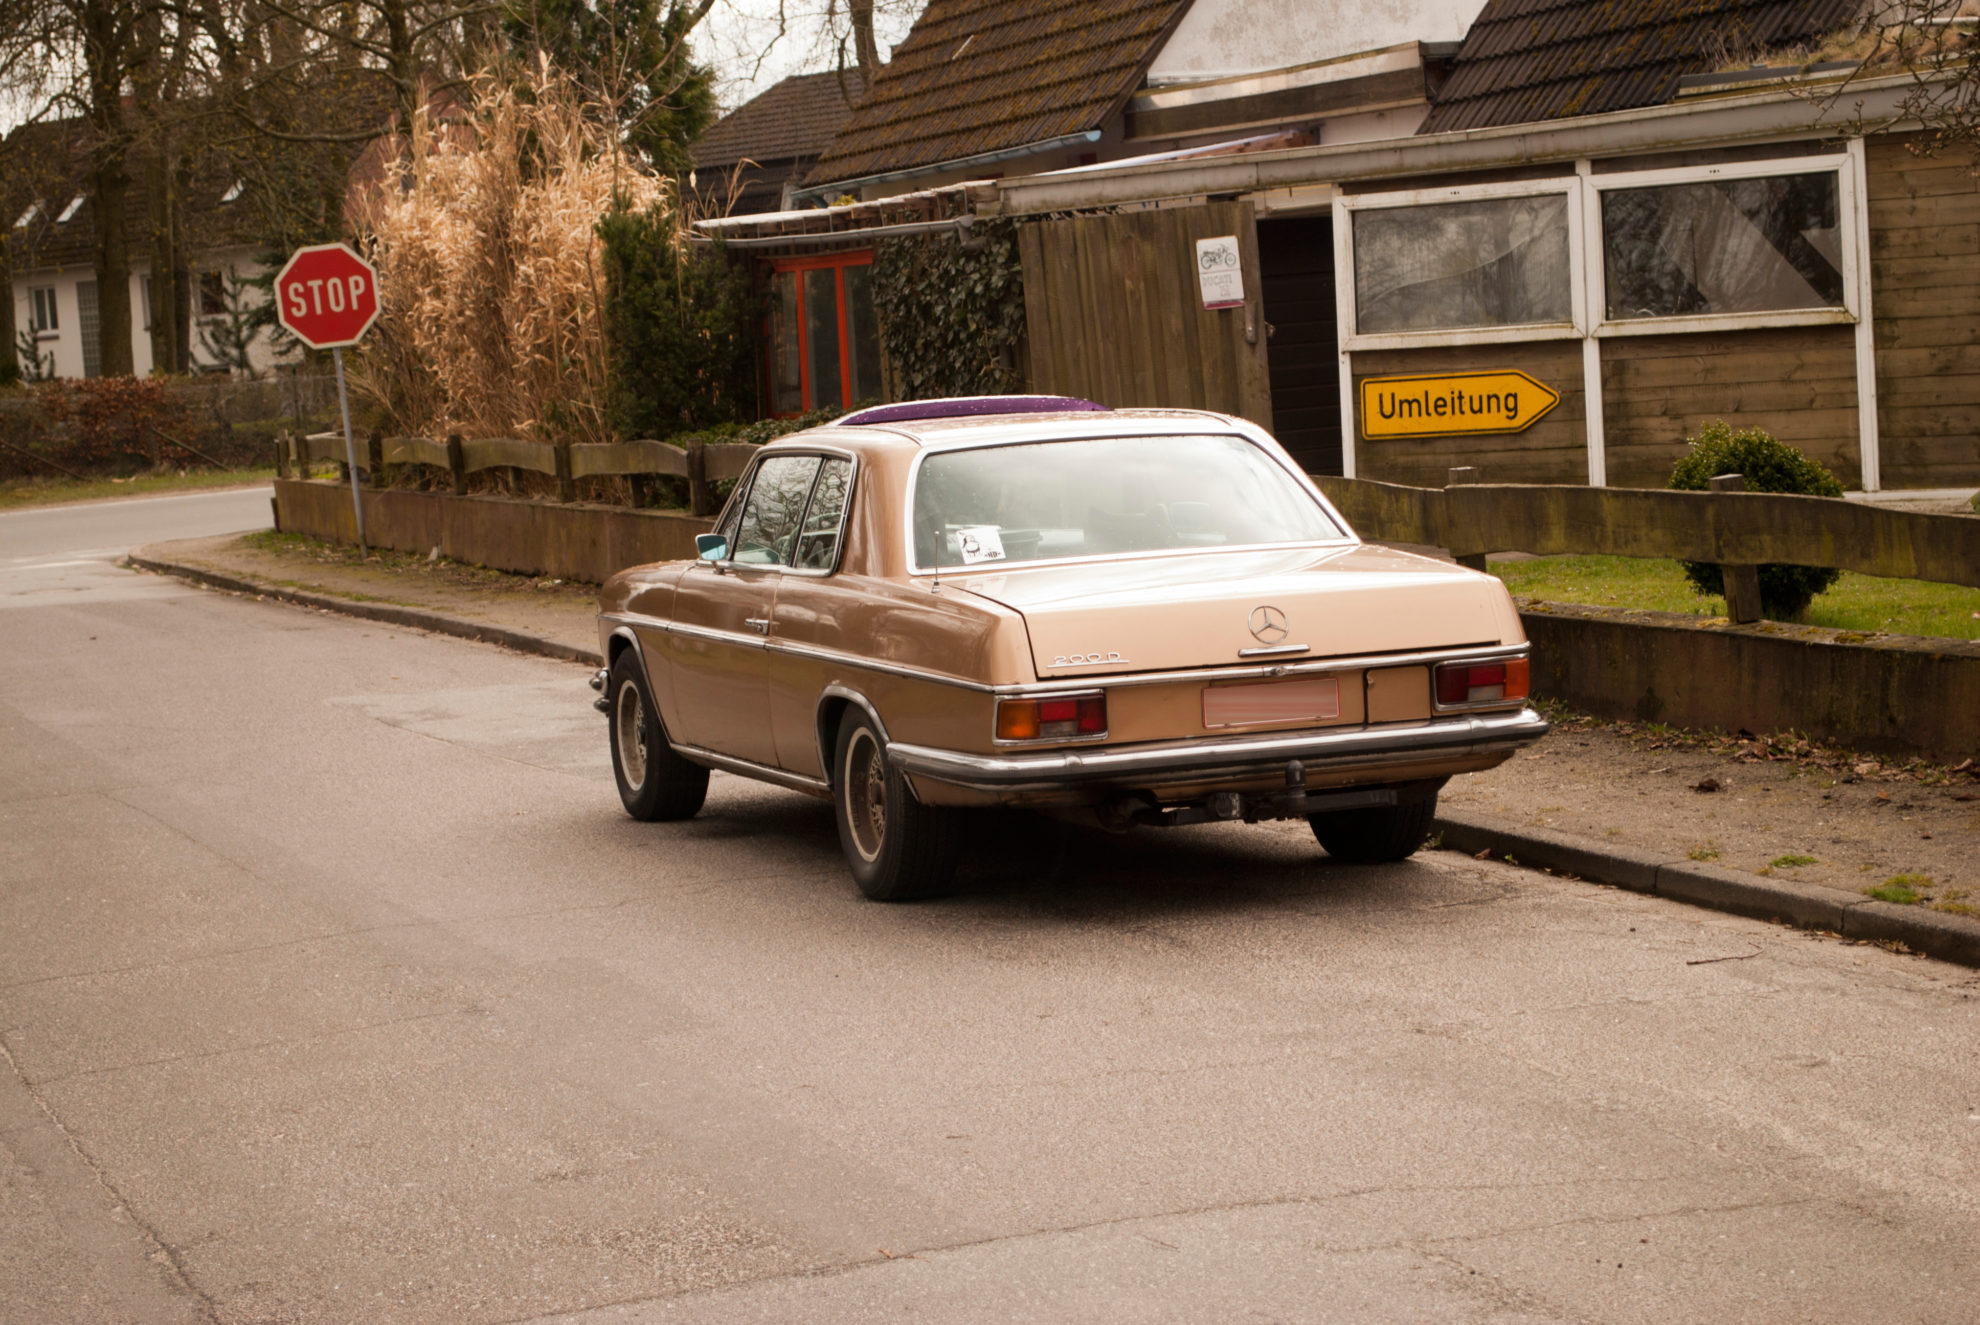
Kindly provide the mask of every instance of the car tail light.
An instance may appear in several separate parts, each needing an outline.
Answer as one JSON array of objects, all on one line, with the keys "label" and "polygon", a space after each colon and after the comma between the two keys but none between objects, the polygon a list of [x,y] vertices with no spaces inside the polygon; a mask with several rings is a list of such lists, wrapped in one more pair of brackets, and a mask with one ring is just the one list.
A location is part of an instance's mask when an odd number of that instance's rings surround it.
[{"label": "car tail light", "polygon": [[1103,692],[1032,699],[1004,699],[997,704],[996,738],[1005,741],[1066,740],[1104,736],[1108,728],[1106,700]]},{"label": "car tail light", "polygon": [[1443,707],[1516,702],[1527,698],[1530,688],[1530,661],[1524,657],[1487,663],[1456,663],[1439,666],[1436,675],[1437,702]]}]

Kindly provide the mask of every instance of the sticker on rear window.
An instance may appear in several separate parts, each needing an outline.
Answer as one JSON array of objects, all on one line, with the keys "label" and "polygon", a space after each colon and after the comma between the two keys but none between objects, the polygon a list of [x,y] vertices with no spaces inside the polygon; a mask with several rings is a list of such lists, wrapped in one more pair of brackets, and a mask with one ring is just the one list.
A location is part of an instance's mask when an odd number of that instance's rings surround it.
[{"label": "sticker on rear window", "polygon": [[966,564],[1004,560],[1006,555],[1001,538],[1000,526],[967,526],[959,528],[956,532],[961,559]]}]

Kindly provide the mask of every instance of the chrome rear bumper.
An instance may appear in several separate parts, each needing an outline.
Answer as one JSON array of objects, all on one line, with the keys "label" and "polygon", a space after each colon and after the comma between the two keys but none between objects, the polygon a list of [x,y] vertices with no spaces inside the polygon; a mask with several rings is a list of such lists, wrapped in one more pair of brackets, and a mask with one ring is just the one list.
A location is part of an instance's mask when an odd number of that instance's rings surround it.
[{"label": "chrome rear bumper", "polygon": [[1418,725],[1370,727],[1204,739],[1122,747],[1103,746],[1035,754],[981,755],[907,744],[889,745],[888,760],[910,776],[984,792],[1015,792],[1098,786],[1143,787],[1270,774],[1296,759],[1314,773],[1370,769],[1512,752],[1545,736],[1551,725],[1531,708],[1515,712],[1444,718]]}]

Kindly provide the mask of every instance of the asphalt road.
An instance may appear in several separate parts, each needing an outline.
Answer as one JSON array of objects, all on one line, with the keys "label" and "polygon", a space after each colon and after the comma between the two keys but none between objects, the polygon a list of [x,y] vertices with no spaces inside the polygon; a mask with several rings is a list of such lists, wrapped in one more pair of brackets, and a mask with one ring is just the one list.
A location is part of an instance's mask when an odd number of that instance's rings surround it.
[{"label": "asphalt road", "polygon": [[862,903],[843,872],[827,811],[802,797],[717,775],[705,813],[688,826],[636,825],[619,811],[582,668],[191,588],[66,555],[165,534],[22,533],[0,516],[0,1255],[0,1320],[13,1321],[1835,1321],[1973,1321],[1980,1278],[1980,976],[1960,969],[1443,853],[1382,870],[1330,865],[1301,828],[1221,826],[1113,838],[1006,821],[991,826],[955,899],[903,908]]}]

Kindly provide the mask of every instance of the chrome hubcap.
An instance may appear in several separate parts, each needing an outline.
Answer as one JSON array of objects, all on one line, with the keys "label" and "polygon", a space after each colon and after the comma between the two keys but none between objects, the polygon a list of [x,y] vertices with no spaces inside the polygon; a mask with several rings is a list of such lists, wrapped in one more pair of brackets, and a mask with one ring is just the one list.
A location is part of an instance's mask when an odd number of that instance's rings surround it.
[{"label": "chrome hubcap", "polygon": [[879,748],[870,731],[861,728],[849,743],[844,779],[848,825],[856,848],[863,859],[870,862],[877,858],[884,844],[886,827],[886,786],[884,765]]},{"label": "chrome hubcap", "polygon": [[636,793],[642,788],[646,776],[647,754],[643,707],[637,684],[629,678],[620,687],[615,706],[616,741],[621,772],[629,788]]}]

